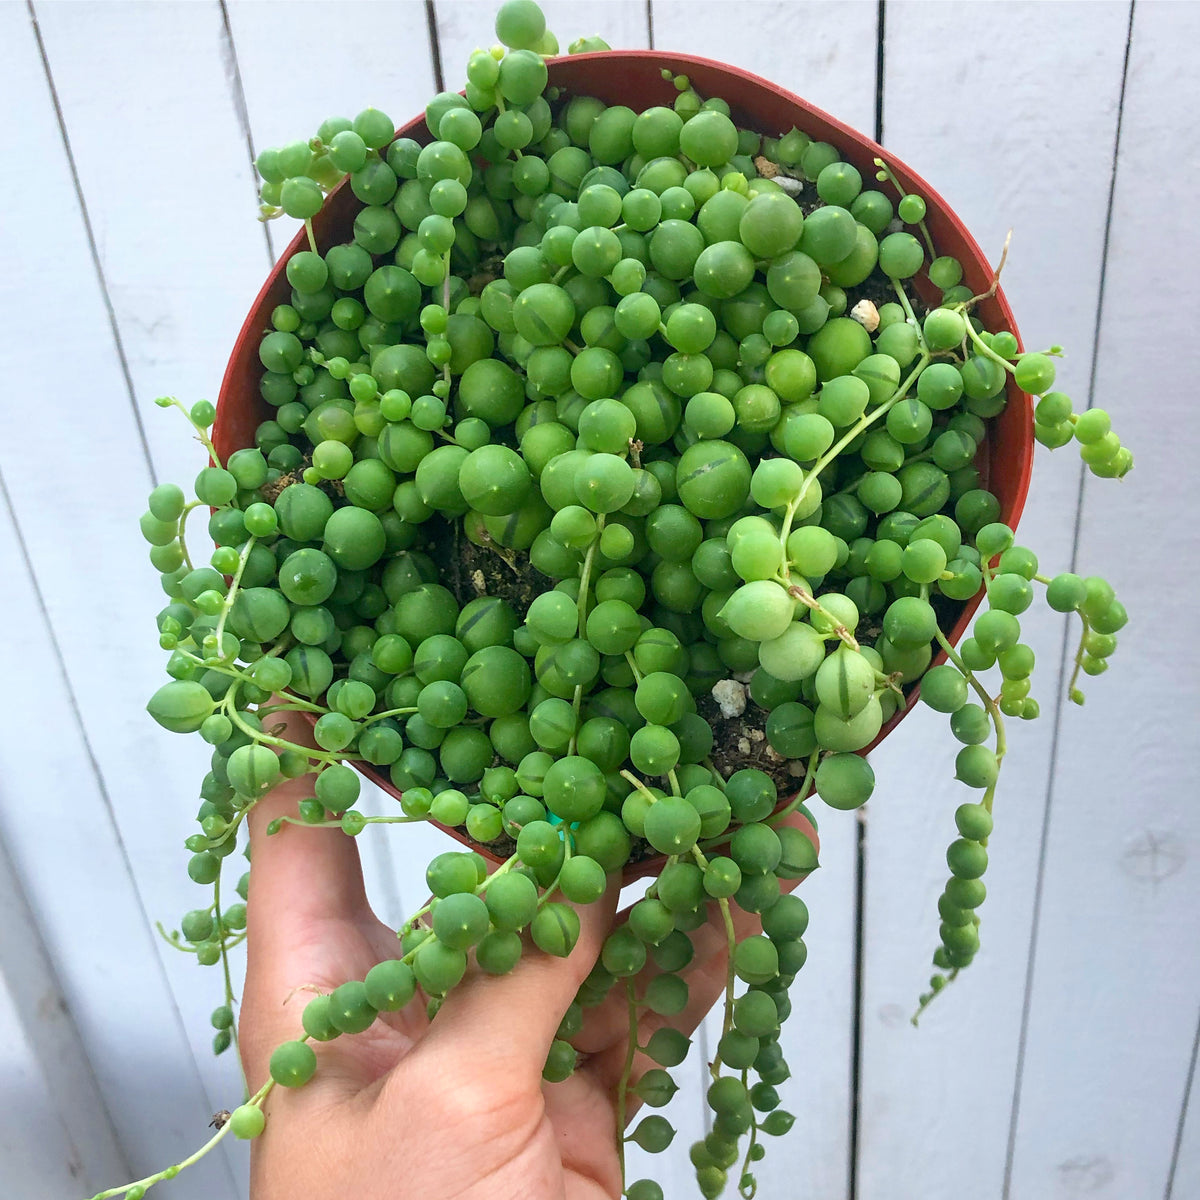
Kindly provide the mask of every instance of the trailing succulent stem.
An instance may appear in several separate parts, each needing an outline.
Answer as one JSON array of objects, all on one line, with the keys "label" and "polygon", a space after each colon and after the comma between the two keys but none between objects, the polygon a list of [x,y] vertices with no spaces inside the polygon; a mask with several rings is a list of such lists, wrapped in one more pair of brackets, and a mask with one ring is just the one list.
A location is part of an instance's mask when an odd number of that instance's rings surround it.
[{"label": "trailing succulent stem", "polygon": [[[181,408],[209,457],[190,498],[170,483],[155,488],[140,524],[169,601],[156,620],[169,679],[147,705],[158,724],[212,746],[186,870],[212,896],[162,936],[223,976],[223,1000],[212,1016],[216,1053],[236,1045],[231,951],[246,937],[246,872],[230,896],[224,863],[240,849],[247,814],[280,780],[309,778],[312,792],[265,831],[296,823],[359,837],[370,826],[433,820],[467,844],[427,865],[431,901],[398,929],[396,955],[306,1003],[296,1037],[275,1049],[269,1078],[191,1159],[100,1196],[138,1199],[226,1136],[258,1137],[272,1087],[302,1087],[320,1067],[319,1043],[364,1032],[381,1015],[422,1001],[431,1020],[470,967],[504,975],[530,953],[569,956],[580,934],[577,906],[595,902],[628,866],[656,859],[646,891],[611,934],[554,1039],[542,1074],[549,1085],[571,1076],[584,1010],[623,992],[630,1036],[615,1103],[615,1148],[624,1174],[626,1143],[663,1152],[675,1129],[657,1112],[625,1131],[633,1105],[665,1106],[691,1040],[669,1022],[688,1009],[692,932],[709,923],[725,933],[727,961],[720,1036],[708,1070],[712,1131],[689,1151],[701,1194],[753,1196],[765,1139],[791,1128],[779,1091],[790,1075],[779,1040],[793,980],[806,962],[807,905],[790,889],[817,865],[806,804],[815,793],[833,810],[861,808],[876,784],[864,753],[914,693],[951,719],[958,779],[979,797],[957,807],[934,974],[917,1014],[975,957],[1006,719],[1038,716],[1020,618],[1042,586],[1050,609],[1082,618],[1069,695],[1080,704],[1079,675],[1103,672],[1126,614],[1103,578],[1040,574],[1036,555],[1018,544],[979,464],[1002,410],[1036,396],[1035,436],[1050,448],[1074,441],[1095,475],[1122,478],[1133,464],[1105,415],[1053,390],[1059,347],[1032,353],[979,317],[999,283],[975,295],[955,257],[937,254],[924,201],[878,158],[875,189],[839,148],[800,131],[740,129],[721,97],[702,98],[686,76],[664,71],[661,103],[641,113],[551,86],[545,59],[559,48],[532,0],[507,0],[496,19],[500,46],[470,55],[465,92],[432,97],[421,144],[376,109],[324,122],[314,137],[260,153],[262,219],[299,219],[305,234],[285,264],[290,298],[263,316],[258,393],[270,411],[249,445],[219,456],[211,403]],[[319,244],[313,219],[339,185],[361,202],[352,225]],[[355,763],[391,783],[399,810],[365,816]],[[957,649],[945,632],[976,597],[987,606]],[[187,523],[208,508],[209,560],[188,549]],[[627,1200],[663,1200],[659,1183],[625,1180]],[[295,740],[290,713],[312,723],[312,743]],[[572,44],[572,52],[608,49],[596,37]],[[644,1036],[647,1013],[668,1022]]]}]

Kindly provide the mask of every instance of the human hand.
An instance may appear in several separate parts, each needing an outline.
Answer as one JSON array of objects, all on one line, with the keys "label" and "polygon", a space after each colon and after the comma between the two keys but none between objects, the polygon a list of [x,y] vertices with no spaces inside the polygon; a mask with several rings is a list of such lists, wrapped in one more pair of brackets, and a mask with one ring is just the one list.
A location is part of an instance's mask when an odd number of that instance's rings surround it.
[{"label": "human hand", "polygon": [[[508,976],[490,976],[472,967],[430,1022],[420,1001],[381,1016],[363,1033],[316,1046],[318,1073],[301,1089],[276,1088],[267,1103],[268,1132],[253,1144],[251,1192],[254,1200],[325,1200],[352,1194],[356,1200],[615,1200],[623,1191],[617,1143],[618,1094],[627,1059],[629,1021],[625,988],[617,987],[601,1005],[587,1010],[582,1030],[570,1040],[583,1057],[574,1074],[563,1083],[545,1083],[541,1071],[560,1022],[615,924],[618,887],[614,882],[602,900],[579,908],[581,937],[565,960],[531,950]],[[374,916],[366,899],[356,843],[339,831],[286,824],[271,837],[265,831],[272,819],[296,813],[297,801],[311,794],[311,777],[280,784],[249,815],[253,861],[248,909],[249,959],[239,1042],[252,1090],[264,1083],[272,1049],[300,1035],[300,1012],[313,994],[364,976],[377,962],[398,956],[397,934]],[[640,1009],[638,1043],[665,1024],[691,1034],[726,986],[728,937],[719,912],[692,935],[696,955],[681,975],[689,985],[689,1003],[680,1015],[668,1019]],[[757,919],[732,907],[739,938],[757,930]],[[637,1053],[630,1078],[635,1081],[653,1062]],[[798,815],[790,818],[816,841],[812,827]],[[630,1094],[626,1120],[638,1103]]]}]

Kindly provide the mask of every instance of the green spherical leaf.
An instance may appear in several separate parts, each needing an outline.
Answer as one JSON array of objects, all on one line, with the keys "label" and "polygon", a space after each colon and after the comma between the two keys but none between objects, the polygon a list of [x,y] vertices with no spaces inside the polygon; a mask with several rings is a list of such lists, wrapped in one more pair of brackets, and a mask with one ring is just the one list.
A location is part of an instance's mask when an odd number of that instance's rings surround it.
[{"label": "green spherical leaf", "polygon": [[839,753],[825,756],[817,768],[814,784],[818,795],[832,807],[843,810],[851,810],[859,807],[869,799],[874,787],[875,779],[873,770],[865,758],[853,753]]},{"label": "green spherical leaf", "polygon": [[215,701],[207,689],[199,683],[181,680],[175,680],[160,687],[151,698],[146,707],[148,713],[164,728],[176,733],[189,733],[198,731],[203,723],[214,711]]},{"label": "green spherical leaf", "polygon": [[287,1041],[277,1047],[271,1056],[269,1064],[269,1073],[276,1083],[289,1088],[301,1086],[311,1078],[316,1069],[316,1057],[311,1047],[301,1041]]}]

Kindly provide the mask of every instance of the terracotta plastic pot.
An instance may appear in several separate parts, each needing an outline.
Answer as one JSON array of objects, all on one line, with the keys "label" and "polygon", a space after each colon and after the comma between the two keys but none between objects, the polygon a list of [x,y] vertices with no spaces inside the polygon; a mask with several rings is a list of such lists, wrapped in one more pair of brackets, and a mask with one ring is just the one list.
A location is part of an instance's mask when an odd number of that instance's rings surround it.
[{"label": "terracotta plastic pot", "polygon": [[[730,105],[735,122],[775,137],[795,126],[836,146],[867,180],[875,177],[874,157],[883,156],[901,184],[926,199],[926,221],[938,252],[954,256],[963,264],[964,283],[979,294],[989,289],[993,270],[977,243],[941,197],[921,177],[867,137],[777,85],[738,68],[694,56],[653,51],[619,51],[559,58],[548,61],[549,83],[574,94],[590,94],[610,104],[623,103],[635,109],[672,104],[677,92],[661,71],[685,72],[701,95],[723,97]],[[253,304],[239,334],[222,381],[213,436],[216,449],[223,459],[234,450],[253,444],[255,429],[272,411],[259,395],[258,384],[262,371],[257,349],[273,308],[291,297],[284,266],[292,254],[308,247],[302,230],[282,255]],[[985,482],[1000,500],[1002,521],[1015,528],[1023,508],[1031,474],[1034,444],[1031,400],[1017,388],[1010,375],[1006,410],[990,424],[990,438],[980,449],[977,463]],[[362,206],[344,181],[313,220],[315,238],[322,248],[351,239],[354,216]],[[1002,290],[977,306],[986,327],[1019,333]],[[980,601],[978,596],[965,605],[948,636],[953,644],[963,636]],[[417,117],[396,133],[425,143],[430,137],[423,117]],[[387,776],[366,764],[359,764],[364,774],[393,796],[400,796]],[[941,294],[922,274],[914,281],[917,291],[932,302]],[[654,859],[626,868],[626,879],[634,879],[658,867]],[[872,748],[898,725],[907,710],[899,710],[883,727]],[[447,829],[458,841],[468,841],[461,830]],[[909,707],[917,696],[914,688],[909,695]]]}]

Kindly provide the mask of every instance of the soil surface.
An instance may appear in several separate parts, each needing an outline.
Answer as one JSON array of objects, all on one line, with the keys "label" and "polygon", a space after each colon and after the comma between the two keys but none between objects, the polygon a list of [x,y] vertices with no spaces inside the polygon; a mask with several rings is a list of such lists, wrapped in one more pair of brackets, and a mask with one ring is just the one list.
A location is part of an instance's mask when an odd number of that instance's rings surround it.
[{"label": "soil surface", "polygon": [[[458,522],[444,522],[436,532],[428,551],[441,572],[443,584],[451,590],[461,606],[483,595],[497,596],[507,601],[521,617],[535,597],[553,586],[553,582],[530,565],[527,554],[497,546],[479,546],[464,535]],[[804,765],[780,758],[767,744],[764,731],[767,713],[749,701],[744,715],[730,719],[723,718],[719,706],[709,693],[697,697],[697,710],[715,731],[711,760],[725,778],[741,768],[755,767],[770,775],[783,795],[795,787],[797,767],[802,778]]]},{"label": "soil surface", "polygon": [[454,595],[461,606],[484,595],[504,599],[522,619],[529,606],[538,595],[554,586],[552,581],[532,567],[525,552],[508,549],[497,544],[479,546],[465,535],[459,522],[438,522],[427,552],[438,567],[444,584]]},{"label": "soil surface", "polygon": [[804,775],[804,761],[784,759],[769,747],[764,731],[767,713],[748,700],[744,714],[729,719],[722,715],[720,707],[710,694],[697,697],[697,710],[714,731],[714,745],[710,759],[725,779],[739,769],[753,768],[763,771],[773,780],[781,797],[789,795],[797,789]]}]

